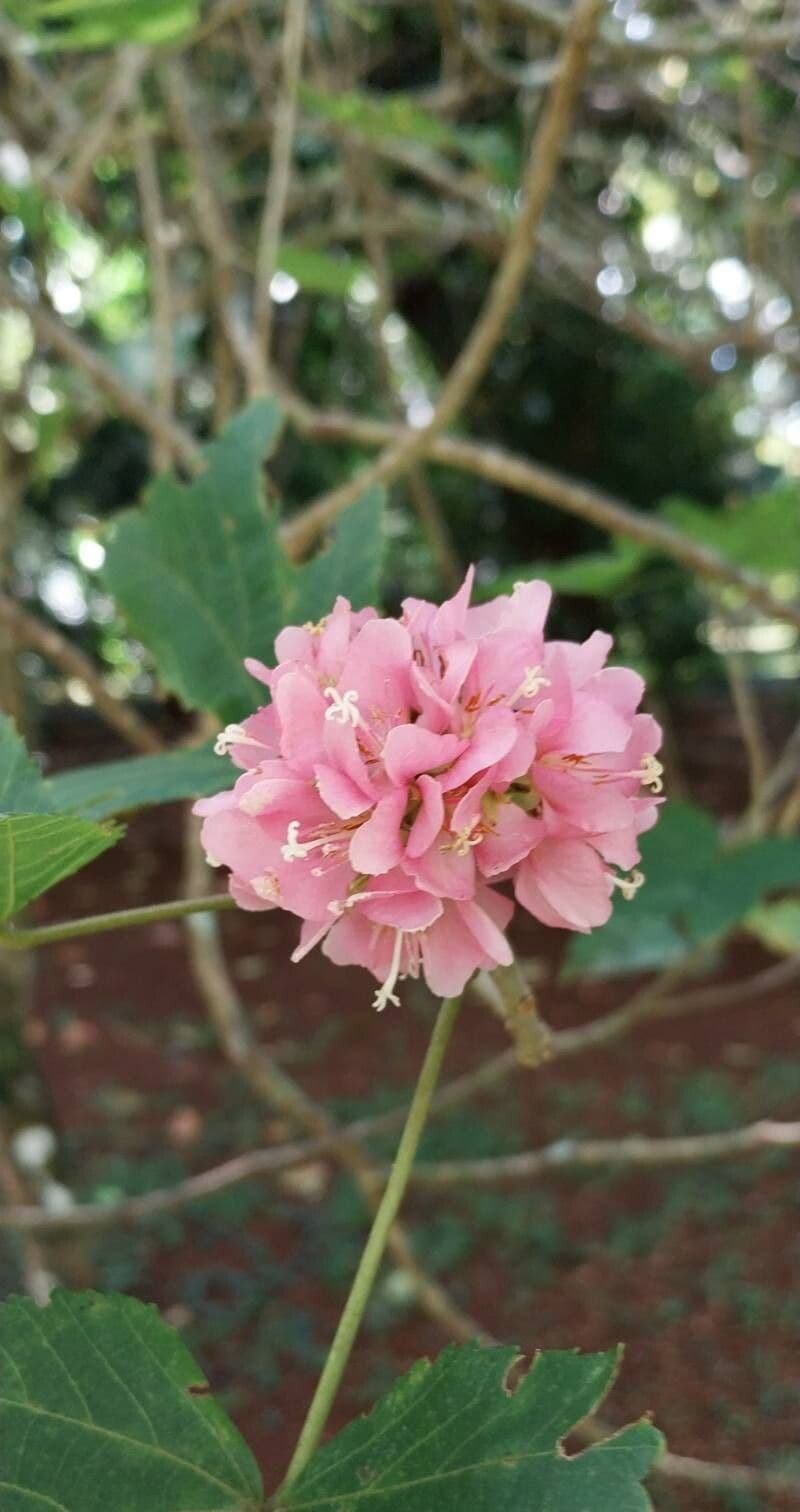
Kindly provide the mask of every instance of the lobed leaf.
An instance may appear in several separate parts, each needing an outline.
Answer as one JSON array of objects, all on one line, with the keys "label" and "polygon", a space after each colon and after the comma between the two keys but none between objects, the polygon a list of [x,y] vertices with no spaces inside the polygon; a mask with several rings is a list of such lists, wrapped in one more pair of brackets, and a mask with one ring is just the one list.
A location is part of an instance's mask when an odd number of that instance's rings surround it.
[{"label": "lobed leaf", "polygon": [[367,1416],[353,1422],[318,1452],[302,1475],[278,1500],[278,1512],[349,1512],[357,1507],[370,1512],[528,1512],[645,1512],[652,1505],[641,1483],[662,1447],[661,1435],[645,1420],[569,1458],[562,1450],[562,1440],[603,1401],[615,1378],[621,1351],[585,1355],[564,1351],[541,1353],[516,1389],[509,1389],[506,1378],[517,1357],[513,1349],[468,1344],[447,1349],[433,1364],[420,1360]]},{"label": "lobed leaf", "polygon": [[36,763],[30,755],[12,720],[0,713],[0,816],[16,813],[47,813],[52,806],[49,798],[47,785]]},{"label": "lobed leaf", "polygon": [[13,1298],[0,1307],[0,1505],[2,1512],[55,1508],[55,1512],[181,1512],[254,1512],[263,1505],[259,1469],[241,1437],[208,1391],[204,1378],[176,1332],[161,1321],[155,1309],[128,1297],[57,1291],[44,1309],[27,1299]]},{"label": "lobed leaf", "polygon": [[289,561],[281,545],[276,510],[265,503],[261,467],[280,430],[280,413],[274,403],[263,400],[244,409],[206,449],[207,469],[186,485],[167,474],[156,480],[139,509],[125,511],[109,528],[104,580],[134,632],[153,655],[162,683],[188,706],[209,710],[223,722],[240,719],[253,710],[262,696],[243,665],[245,656],[270,661],[275,635],[288,622],[321,619],[340,592],[359,605],[376,593],[384,549],[383,494],[373,489],[341,517],[329,548],[299,567]]},{"label": "lobed leaf", "polygon": [[82,867],[115,843],[121,833],[119,828],[65,815],[35,814],[0,816],[0,921],[6,920],[50,887]]}]

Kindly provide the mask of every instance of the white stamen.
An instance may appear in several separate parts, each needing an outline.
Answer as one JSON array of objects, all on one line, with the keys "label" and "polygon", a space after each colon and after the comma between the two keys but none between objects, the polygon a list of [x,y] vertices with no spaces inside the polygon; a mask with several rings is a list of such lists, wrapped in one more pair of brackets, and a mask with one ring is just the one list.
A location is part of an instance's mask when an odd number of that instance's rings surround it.
[{"label": "white stamen", "polygon": [[455,838],[452,844],[442,848],[451,850],[457,855],[462,857],[468,855],[470,849],[480,844],[484,838],[482,833],[472,834],[476,820],[468,827],[455,833]]},{"label": "white stamen", "polygon": [[298,838],[300,827],[300,821],[294,820],[288,824],[286,842],[281,848],[281,853],[284,860],[290,863],[296,859],[306,859],[309,852],[309,846],[299,843]]},{"label": "white stamen", "polygon": [[327,687],[324,696],[331,700],[331,707],[326,710],[324,718],[328,722],[335,722],[343,725],[350,724],[354,727],[358,726],[360,717],[357,705],[359,696],[357,691],[352,689],[346,691],[342,695],[335,687]]},{"label": "white stamen", "polygon": [[511,702],[523,697],[534,697],[542,688],[551,686],[551,680],[544,673],[541,665],[526,667],[524,678]]},{"label": "white stamen", "polygon": [[265,901],[277,903],[280,899],[280,886],[278,878],[274,873],[267,872],[262,875],[252,879],[250,885],[258,897]]},{"label": "white stamen", "polygon": [[221,756],[227,755],[234,745],[245,745],[263,748],[263,743],[248,734],[242,725],[233,723],[226,726],[216,737],[214,747],[214,754]]},{"label": "white stamen", "polygon": [[222,862],[210,853],[206,852],[205,857],[206,862],[210,867],[217,868],[222,865]]},{"label": "white stamen", "polygon": [[396,1006],[400,1007],[400,999],[393,991],[400,973],[400,968],[404,935],[403,931],[398,929],[395,935],[395,942],[388,975],[382,986],[376,991],[373,1001],[373,1007],[380,1012],[390,1003]]},{"label": "white stamen", "polygon": [[654,794],[660,794],[663,790],[663,785],[662,777],[664,769],[662,765],[653,754],[645,754],[642,759],[640,765],[641,781],[643,786],[651,788]]},{"label": "white stamen", "polygon": [[618,887],[625,901],[631,901],[645,882],[645,875],[641,870],[635,869],[627,876],[613,876],[613,884]]}]

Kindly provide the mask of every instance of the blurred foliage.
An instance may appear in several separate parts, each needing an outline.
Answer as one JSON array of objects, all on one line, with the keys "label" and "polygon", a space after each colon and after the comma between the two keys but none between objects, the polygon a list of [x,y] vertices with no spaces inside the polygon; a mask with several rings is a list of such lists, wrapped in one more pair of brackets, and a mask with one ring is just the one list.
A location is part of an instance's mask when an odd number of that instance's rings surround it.
[{"label": "blurred foliage", "polygon": [[[740,96],[748,64],[735,50],[625,54],[627,11],[607,20],[619,50],[598,64],[544,229],[537,265],[465,421],[471,434],[594,483],[647,512],[669,499],[668,516],[689,533],[775,576],[786,594],[797,589],[800,432],[795,395],[795,276],[782,240],[798,192],[797,159],[785,146],[794,104],[792,66],[757,71],[750,108],[760,131],[757,162],[750,163]],[[28,296],[38,287],[60,317],[139,391],[154,392],[159,362],[153,236],[163,243],[172,289],[169,317],[177,415],[201,435],[217,429],[241,393],[214,302],[219,277],[203,237],[201,200],[213,193],[232,246],[226,298],[244,323],[270,138],[262,89],[274,68],[281,8],[265,4],[244,26],[190,0],[39,0],[6,11],[26,33],[43,106],[35,111],[11,52],[4,56],[11,132],[0,156],[0,233],[13,283]],[[459,47],[440,35],[435,10],[369,3],[341,11],[311,7],[315,57],[301,83],[292,183],[273,286],[277,368],[312,402],[369,415],[425,417],[478,312],[514,207],[514,193],[553,38],[502,8],[495,32],[469,29]],[[150,659],[122,628],[99,581],[101,520],[137,497],[152,468],[148,445],[126,418],[110,418],[83,371],[34,339],[22,310],[0,313],[6,469],[24,504],[14,559],[18,592],[103,658],[111,687],[146,695],[154,687]],[[462,562],[477,560],[483,590],[536,568],[570,599],[554,609],[558,633],[580,636],[601,616],[664,687],[720,675],[704,629],[709,604],[679,569],[536,501],[476,478],[431,466],[426,474]],[[366,460],[356,442],[310,446],[289,428],[271,468],[288,513]],[[440,593],[442,575],[401,482],[392,489],[387,604],[405,592]],[[160,43],[181,51],[210,182],[197,186],[197,164],[175,127]],[[149,225],[129,125],[136,113],[156,148],[161,225]],[[101,112],[116,81],[129,109],[109,123],[81,182],[71,180],[86,120]],[[127,90],[121,41],[154,47],[153,62]],[[778,658],[759,645],[756,667],[783,676],[796,669],[796,649]],[[681,33],[683,8],[664,5],[655,24]],[[25,669],[53,697],[42,662],[29,655]],[[764,484],[785,469],[790,480],[765,497]],[[445,56],[452,74],[450,104],[440,70]]]}]

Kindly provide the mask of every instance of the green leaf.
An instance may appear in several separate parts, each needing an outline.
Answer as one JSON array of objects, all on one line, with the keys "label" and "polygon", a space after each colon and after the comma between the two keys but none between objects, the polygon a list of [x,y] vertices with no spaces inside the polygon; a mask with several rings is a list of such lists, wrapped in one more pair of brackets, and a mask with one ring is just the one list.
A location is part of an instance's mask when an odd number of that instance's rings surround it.
[{"label": "green leaf", "polygon": [[565,976],[604,975],[650,969],[673,964],[684,958],[696,945],[724,934],[740,923],[765,893],[800,885],[800,841],[793,838],[769,838],[726,850],[713,817],[693,805],[671,802],[663,809],[656,827],[641,839],[642,864],[647,882],[630,903],[618,902],[609,924],[591,934],[574,938],[568,950]]},{"label": "green leaf", "polygon": [[279,542],[276,512],[263,504],[261,467],[280,430],[280,413],[270,401],[258,401],[233,418],[221,436],[206,449],[206,470],[186,486],[167,473],[158,478],[145,497],[144,507],[122,513],[110,529],[104,572],[105,581],[133,630],[154,656],[162,683],[186,704],[212,710],[223,722],[234,720],[254,707],[253,684],[243,665],[244,656],[265,657],[284,621],[285,559]]},{"label": "green leaf", "polygon": [[679,499],[667,500],[662,510],[669,521],[684,533],[745,566],[755,568],[767,574],[800,573],[800,489],[796,483],[784,483],[766,492],[743,499],[722,510],[710,510],[690,501]]},{"label": "green leaf", "polygon": [[175,42],[198,23],[201,0],[19,0],[11,9],[11,14],[25,30],[34,37],[39,51],[98,49],[130,42],[146,45],[162,45]]},{"label": "green leaf", "polygon": [[219,759],[209,745],[193,750],[178,750],[157,755],[137,757],[75,769],[56,776],[47,785],[53,807],[60,812],[71,811],[88,818],[101,819],[146,806],[209,795],[217,791],[225,784],[225,774]]},{"label": "green leaf", "polygon": [[311,248],[306,248],[284,243],[279,250],[277,265],[279,270],[293,277],[303,290],[310,292],[330,295],[341,298],[348,298],[358,277],[367,277],[374,285],[374,275],[368,262],[343,253],[334,255]]},{"label": "green leaf", "polygon": [[245,656],[271,660],[273,639],[286,623],[323,618],[339,593],[359,607],[376,594],[384,552],[384,493],[372,489],[341,516],[328,548],[299,567],[289,561],[281,544],[275,510],[265,505],[261,465],[280,425],[276,406],[262,400],[242,412],[206,450],[207,468],[186,486],[167,474],[156,480],[140,508],[124,512],[109,528],[104,578],[133,631],[154,657],[162,683],[189,706],[207,709],[224,722],[243,718],[264,698],[243,666]]},{"label": "green leaf", "polygon": [[746,928],[771,950],[779,954],[794,955],[800,952],[800,899],[792,898],[760,906],[749,913],[745,921]]},{"label": "green leaf", "polygon": [[64,815],[18,814],[0,818],[0,920],[6,920],[51,886],[82,867],[115,843],[121,833],[120,829]]},{"label": "green leaf", "polygon": [[558,593],[601,598],[614,596],[632,580],[652,554],[648,549],[634,542],[619,539],[611,551],[590,553],[559,562],[539,562],[515,569],[490,585],[483,594],[486,598],[511,590],[515,581],[545,580]]},{"label": "green leaf", "polygon": [[28,752],[23,741],[10,718],[0,713],[0,815],[19,813],[47,813],[52,806],[48,797],[47,786],[37,765]]},{"label": "green leaf", "polygon": [[516,1390],[505,1383],[517,1356],[513,1349],[467,1345],[448,1349],[433,1363],[418,1361],[369,1415],[354,1422],[317,1453],[310,1465],[278,1503],[279,1512],[348,1511],[357,1507],[382,1512],[515,1512],[633,1512],[645,1512],[651,1505],[641,1484],[662,1446],[661,1435],[647,1422],[641,1422],[578,1454],[566,1457],[560,1446],[565,1436],[598,1406],[612,1385],[621,1351],[590,1355],[558,1351],[540,1354]]},{"label": "green leaf", "polygon": [[261,1479],[255,1461],[231,1422],[209,1394],[204,1378],[176,1332],[161,1321],[156,1310],[128,1297],[57,1291],[43,1310],[27,1299],[15,1298],[0,1307],[0,1508],[8,1512],[164,1512],[253,1512],[262,1505]]},{"label": "green leaf", "polygon": [[354,609],[359,609],[377,601],[386,543],[384,524],[385,491],[379,487],[372,487],[342,515],[330,545],[293,575],[294,592],[291,604],[291,618],[301,623],[318,620],[330,609],[337,595],[342,594],[349,599]]},{"label": "green leaf", "polygon": [[497,181],[516,186],[519,180],[519,160],[517,151],[507,135],[494,127],[455,126],[420,107],[409,95],[395,92],[343,90],[331,94],[303,83],[300,88],[300,98],[306,110],[340,127],[371,139],[392,139],[462,156]]}]

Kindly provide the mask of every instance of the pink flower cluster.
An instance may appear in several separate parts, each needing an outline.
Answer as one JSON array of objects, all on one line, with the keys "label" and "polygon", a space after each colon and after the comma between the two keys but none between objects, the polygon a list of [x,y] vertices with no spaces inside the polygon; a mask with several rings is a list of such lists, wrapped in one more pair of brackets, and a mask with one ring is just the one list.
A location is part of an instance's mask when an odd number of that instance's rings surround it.
[{"label": "pink flower cluster", "polygon": [[649,715],[637,713],[643,682],[632,670],[605,666],[612,639],[598,631],[582,644],[544,640],[550,590],[544,582],[526,582],[486,605],[469,608],[472,571],[457,594],[441,606],[408,598],[399,619],[381,619],[370,609],[355,613],[341,597],[321,624],[287,628],[276,638],[277,667],[248,660],[247,669],[270,689],[271,704],[219,735],[216,748],[244,771],[232,789],[197,803],[209,863],[229,867],[231,894],[244,909],[286,908],[304,920],[295,961],[320,942],[333,963],[365,965],[381,983],[374,1006],[397,1003],[397,981],[421,973],[438,996],[457,995],[475,970],[511,962],[506,932],[515,906],[509,894],[545,925],[585,932],[609,919],[615,887],[629,898],[641,883],[637,836],[655,822],[661,778],[659,727]]}]

